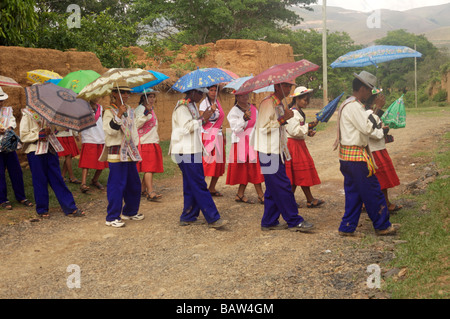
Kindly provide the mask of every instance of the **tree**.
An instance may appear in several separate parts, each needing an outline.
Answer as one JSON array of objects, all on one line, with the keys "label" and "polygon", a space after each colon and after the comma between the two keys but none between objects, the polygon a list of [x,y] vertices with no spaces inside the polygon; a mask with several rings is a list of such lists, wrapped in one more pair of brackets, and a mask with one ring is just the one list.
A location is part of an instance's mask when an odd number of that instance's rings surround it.
[{"label": "tree", "polygon": [[116,19],[106,11],[97,14],[85,15],[81,17],[81,28],[68,28],[67,23],[68,13],[61,14],[53,12],[44,12],[40,14],[40,26],[39,37],[36,43],[37,47],[51,48],[61,50],[76,49],[80,51],[87,51],[95,53],[105,67],[129,67],[133,65],[133,61],[129,51],[125,47],[135,45],[136,32],[137,26],[135,23],[118,23]]},{"label": "tree", "polygon": [[[276,0],[175,0],[171,1],[157,0],[150,2],[146,0],[136,0],[133,4],[130,11],[136,20],[140,20],[142,24],[150,26],[154,34],[156,29],[160,36],[186,44],[203,44],[221,39],[237,38],[256,39],[261,39],[265,38],[269,30],[281,30],[285,24],[297,24],[302,19],[294,12],[288,9],[291,5],[305,6],[317,2],[313,0],[286,0],[282,1]],[[165,25],[162,31],[160,27],[162,21]]]},{"label": "tree", "polygon": [[[419,72],[418,83],[419,86],[427,81],[432,73],[430,68],[433,64],[432,61],[437,61],[448,60],[448,56],[442,55],[439,49],[432,44],[424,35],[418,35],[402,30],[397,30],[393,31],[389,31],[385,37],[374,41],[378,45],[383,45],[406,46],[413,49],[416,45],[416,50],[422,53],[422,58],[418,58],[418,69],[424,72]],[[406,58],[378,64],[376,74],[382,87],[388,90],[403,91],[414,90],[414,58]],[[421,68],[424,61],[428,61],[423,65],[427,65],[426,69]]]},{"label": "tree", "polygon": [[[297,83],[315,89],[314,97],[321,97],[323,92],[321,89],[323,87],[322,56],[322,33],[315,30],[299,30],[293,31],[285,29],[282,33],[272,33],[266,41],[290,44],[293,48],[294,54],[296,60],[305,59],[322,67],[316,72],[308,73],[296,79]],[[356,45],[347,33],[343,32],[331,32],[327,31],[327,61],[333,61],[348,52],[360,49],[362,45]],[[328,65],[328,94],[330,98],[336,97],[343,92],[351,93],[351,85],[353,77],[352,75],[355,69],[332,69]]]},{"label": "tree", "polygon": [[12,0],[2,0],[0,3],[0,45],[10,45],[19,46],[26,45],[32,42],[36,39],[36,35],[35,31],[38,21],[38,16],[34,9],[35,1],[33,0],[24,0],[20,1]]}]

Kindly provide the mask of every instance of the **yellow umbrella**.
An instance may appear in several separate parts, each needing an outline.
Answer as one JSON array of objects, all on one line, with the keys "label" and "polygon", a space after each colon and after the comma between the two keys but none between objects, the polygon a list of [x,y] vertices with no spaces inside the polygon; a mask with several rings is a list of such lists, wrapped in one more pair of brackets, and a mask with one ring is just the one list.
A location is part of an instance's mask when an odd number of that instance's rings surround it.
[{"label": "yellow umbrella", "polygon": [[27,72],[27,79],[28,79],[35,83],[43,83],[51,79],[60,79],[64,78],[57,73],[52,71],[41,69],[31,71]]}]

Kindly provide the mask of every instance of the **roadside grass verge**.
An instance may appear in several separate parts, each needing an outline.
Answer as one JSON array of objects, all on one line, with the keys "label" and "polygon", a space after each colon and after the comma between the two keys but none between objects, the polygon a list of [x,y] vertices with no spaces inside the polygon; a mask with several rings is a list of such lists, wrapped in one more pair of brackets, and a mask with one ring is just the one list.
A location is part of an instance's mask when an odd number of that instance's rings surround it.
[{"label": "roadside grass verge", "polygon": [[386,283],[386,289],[390,292],[393,299],[448,299],[450,295],[449,231],[450,197],[450,131],[442,137],[441,145],[431,155],[431,159],[441,172],[434,182],[429,184],[424,194],[414,196],[415,205],[412,209],[403,210],[390,218],[392,222],[401,224],[399,239],[405,242],[396,249],[396,257],[392,262],[391,267],[406,269],[406,275],[400,278],[387,278]]}]

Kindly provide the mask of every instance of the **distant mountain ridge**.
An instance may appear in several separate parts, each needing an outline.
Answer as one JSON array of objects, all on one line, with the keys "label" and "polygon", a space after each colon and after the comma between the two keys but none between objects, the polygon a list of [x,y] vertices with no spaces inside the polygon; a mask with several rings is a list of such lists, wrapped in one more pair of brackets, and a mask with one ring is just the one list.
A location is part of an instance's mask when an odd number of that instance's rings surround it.
[{"label": "distant mountain ridge", "polygon": [[[419,8],[403,11],[396,11],[384,9],[372,12],[363,12],[335,7],[327,6],[327,29],[333,32],[338,31],[347,32],[357,44],[370,45],[377,39],[384,37],[388,31],[402,29],[415,34],[424,34],[430,42],[439,47],[450,47],[450,3],[446,4]],[[295,7],[290,8],[305,20],[302,23],[291,28],[296,29],[314,29],[320,31],[322,30],[322,5],[315,5],[310,7],[314,10],[309,11]]]}]

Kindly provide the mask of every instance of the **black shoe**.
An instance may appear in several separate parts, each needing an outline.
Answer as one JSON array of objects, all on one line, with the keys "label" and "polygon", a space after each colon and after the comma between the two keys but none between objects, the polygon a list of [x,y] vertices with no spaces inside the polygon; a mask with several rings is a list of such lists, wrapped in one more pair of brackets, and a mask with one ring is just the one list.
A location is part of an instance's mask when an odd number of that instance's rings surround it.
[{"label": "black shoe", "polygon": [[273,226],[269,226],[265,227],[261,226],[261,230],[263,231],[278,230],[283,230],[288,228],[288,225],[284,223],[285,224],[280,224]]},{"label": "black shoe", "polygon": [[304,221],[299,224],[293,227],[289,228],[290,231],[294,231],[307,232],[312,230],[316,227],[313,224],[306,221]]}]

